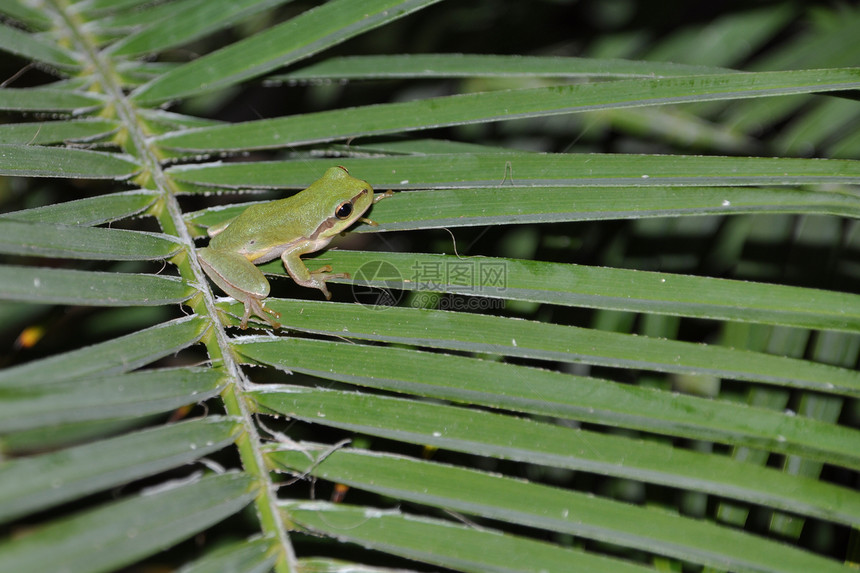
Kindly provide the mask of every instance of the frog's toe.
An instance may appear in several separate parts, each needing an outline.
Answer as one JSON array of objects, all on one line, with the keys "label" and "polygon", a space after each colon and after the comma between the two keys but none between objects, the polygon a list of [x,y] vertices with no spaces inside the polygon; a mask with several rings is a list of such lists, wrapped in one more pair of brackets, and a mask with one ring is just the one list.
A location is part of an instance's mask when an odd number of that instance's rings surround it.
[{"label": "frog's toe", "polygon": [[275,319],[280,318],[280,313],[265,307],[259,299],[254,298],[250,298],[245,301],[245,310],[240,327],[246,329],[248,320],[252,314],[268,322],[273,328],[278,329],[281,325]]}]

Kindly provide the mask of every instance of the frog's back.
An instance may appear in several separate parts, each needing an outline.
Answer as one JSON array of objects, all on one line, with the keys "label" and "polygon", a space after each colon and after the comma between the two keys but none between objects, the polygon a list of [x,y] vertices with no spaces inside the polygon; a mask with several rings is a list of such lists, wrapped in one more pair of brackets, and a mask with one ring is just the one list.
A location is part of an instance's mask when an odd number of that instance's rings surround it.
[{"label": "frog's back", "polygon": [[336,211],[341,204],[352,199],[363,190],[368,190],[372,198],[373,190],[367,182],[350,176],[344,167],[332,167],[326,171],[323,177],[304,190],[290,197],[266,203],[252,205],[234,220],[225,231],[214,238],[215,244],[236,247],[251,242],[257,244],[277,244],[304,238],[310,238],[324,222],[334,216]]}]

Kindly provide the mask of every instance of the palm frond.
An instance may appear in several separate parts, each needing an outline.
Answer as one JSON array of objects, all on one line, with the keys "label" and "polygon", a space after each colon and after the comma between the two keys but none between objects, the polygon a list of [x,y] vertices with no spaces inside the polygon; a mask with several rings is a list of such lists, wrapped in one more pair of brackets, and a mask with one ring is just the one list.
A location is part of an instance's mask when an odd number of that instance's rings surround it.
[{"label": "palm frond", "polygon": [[[7,52],[7,83],[0,89],[0,314],[10,349],[0,370],[0,571],[110,572],[138,564],[184,571],[390,571],[442,567],[462,571],[620,571],[691,568],[728,571],[849,571],[859,553],[860,396],[857,218],[860,213],[860,11],[852,7],[723,9],[670,30],[640,12],[637,26],[603,26],[581,51],[557,43],[570,37],[561,22],[574,13],[588,21],[596,12],[546,1],[511,6],[503,17],[492,2],[472,8],[436,0],[335,0],[311,7],[282,0],[47,1],[38,10],[22,0],[0,6],[0,50]],[[350,276],[332,279],[334,302],[275,280],[265,307],[281,314],[276,331],[254,334],[236,331],[243,305],[218,297],[197,259],[198,240],[254,203],[304,188],[334,165],[395,194],[372,208],[373,225],[358,225],[350,234],[353,248],[316,253],[311,262]],[[516,37],[520,56],[486,37],[485,53],[474,53],[464,28],[498,25],[501,37]],[[513,23],[546,29],[546,38],[503,33]],[[278,259],[260,267],[271,278],[287,273]]]}]

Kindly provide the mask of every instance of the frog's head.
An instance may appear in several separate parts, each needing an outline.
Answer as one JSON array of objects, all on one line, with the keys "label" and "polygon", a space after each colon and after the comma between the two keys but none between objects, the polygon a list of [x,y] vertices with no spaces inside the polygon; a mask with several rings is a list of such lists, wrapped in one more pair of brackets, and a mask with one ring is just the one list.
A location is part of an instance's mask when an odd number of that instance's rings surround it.
[{"label": "frog's head", "polygon": [[346,168],[341,166],[336,166],[328,169],[320,180],[314,184],[324,188],[325,203],[327,211],[326,218],[317,230],[316,237],[320,239],[330,238],[342,232],[363,216],[373,203],[374,199],[374,192],[369,183],[351,176]]}]

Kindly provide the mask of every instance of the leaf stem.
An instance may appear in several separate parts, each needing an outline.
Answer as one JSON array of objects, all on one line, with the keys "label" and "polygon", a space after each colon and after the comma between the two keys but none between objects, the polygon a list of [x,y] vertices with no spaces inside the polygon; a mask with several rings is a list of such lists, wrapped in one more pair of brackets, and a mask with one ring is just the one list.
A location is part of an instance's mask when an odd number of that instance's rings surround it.
[{"label": "leaf stem", "polygon": [[276,542],[280,553],[274,568],[279,573],[295,571],[297,567],[295,554],[278,510],[274,484],[266,467],[255,422],[243,394],[247,382],[230,349],[230,341],[217,317],[215,297],[195,256],[195,244],[182,217],[182,211],[174,193],[176,189],[162,168],[152,134],[146,132],[145,123],[138,112],[138,108],[126,97],[118,74],[111,60],[99,51],[97,39],[88,34],[81,21],[73,18],[64,1],[52,0],[50,4],[52,20],[77,44],[78,52],[86,55],[87,61],[83,67],[107,97],[104,113],[113,113],[123,123],[123,134],[115,139],[118,144],[141,164],[142,170],[136,180],[141,186],[159,191],[162,196],[152,211],[164,232],[177,237],[184,245],[184,253],[172,258],[183,278],[199,287],[200,293],[190,304],[196,313],[209,317],[212,324],[209,334],[203,337],[213,368],[224,371],[230,382],[222,394],[227,413],[239,419],[245,428],[236,441],[244,471],[253,476],[260,488],[254,502],[264,536]]}]

